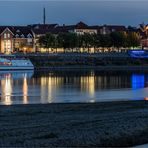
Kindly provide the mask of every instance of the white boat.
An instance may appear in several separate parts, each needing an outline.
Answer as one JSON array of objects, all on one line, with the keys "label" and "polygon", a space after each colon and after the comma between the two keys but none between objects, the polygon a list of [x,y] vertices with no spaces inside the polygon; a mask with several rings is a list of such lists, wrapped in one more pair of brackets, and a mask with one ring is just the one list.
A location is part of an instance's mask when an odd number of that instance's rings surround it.
[{"label": "white boat", "polygon": [[0,70],[33,70],[34,68],[33,64],[32,63],[29,59],[19,59],[15,57],[11,58],[3,57],[2,59],[0,56]]}]

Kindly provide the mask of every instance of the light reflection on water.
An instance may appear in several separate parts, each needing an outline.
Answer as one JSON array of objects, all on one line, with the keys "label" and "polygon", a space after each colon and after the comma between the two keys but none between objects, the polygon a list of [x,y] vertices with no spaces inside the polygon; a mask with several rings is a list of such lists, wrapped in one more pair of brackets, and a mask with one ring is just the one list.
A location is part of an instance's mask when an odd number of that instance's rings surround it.
[{"label": "light reflection on water", "polygon": [[148,90],[147,86],[148,80],[148,74],[144,73],[136,73],[104,72],[99,72],[91,70],[92,71],[56,71],[44,72],[24,71],[20,71],[0,72],[0,104],[8,105],[15,104],[22,104],[43,103],[66,102],[87,102],[108,101],[115,100],[113,101],[120,100],[130,100],[143,99],[148,100]]}]

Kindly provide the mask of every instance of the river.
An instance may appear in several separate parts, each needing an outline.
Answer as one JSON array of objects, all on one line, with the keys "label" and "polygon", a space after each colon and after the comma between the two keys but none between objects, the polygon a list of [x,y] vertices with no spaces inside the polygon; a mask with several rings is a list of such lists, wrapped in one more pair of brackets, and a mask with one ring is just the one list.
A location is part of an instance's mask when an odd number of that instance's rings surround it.
[{"label": "river", "polygon": [[121,72],[117,71],[111,72],[105,72],[93,70],[52,70],[50,71],[6,71],[0,72],[0,105],[25,104],[29,104],[62,103],[89,102],[93,103],[96,102],[128,100],[148,100],[148,73],[140,72]]}]

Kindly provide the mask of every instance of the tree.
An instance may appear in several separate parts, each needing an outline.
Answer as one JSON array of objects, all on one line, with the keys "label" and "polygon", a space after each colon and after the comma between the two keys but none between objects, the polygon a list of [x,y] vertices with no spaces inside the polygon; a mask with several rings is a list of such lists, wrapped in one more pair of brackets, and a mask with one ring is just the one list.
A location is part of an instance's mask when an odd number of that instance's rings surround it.
[{"label": "tree", "polygon": [[48,48],[46,49],[53,48],[51,49],[55,48],[55,41],[56,39],[54,35],[49,33],[49,34],[44,35],[46,36],[41,36],[39,39],[39,45],[44,48]]},{"label": "tree", "polygon": [[140,36],[135,32],[129,32],[127,35],[127,47],[134,47],[132,48],[139,46],[140,44]]},{"label": "tree", "polygon": [[73,49],[78,47],[78,38],[76,34],[74,33],[69,33],[68,36],[69,47],[72,48],[72,52],[73,50]]},{"label": "tree", "polygon": [[89,53],[90,51],[90,47],[93,47],[94,46],[94,42],[93,35],[92,35],[88,33],[84,33],[84,35],[82,35],[82,44],[83,48],[87,48],[88,50]]},{"label": "tree", "polygon": [[93,48],[94,46],[94,50],[96,53],[96,48],[102,47],[101,46],[101,35],[99,34],[94,34],[93,37],[94,43]]},{"label": "tree", "polygon": [[128,32],[113,32],[109,34],[92,34],[86,33],[79,35],[78,35],[74,33],[60,33],[56,35],[50,34],[50,33],[40,37],[39,40],[40,47],[43,47],[48,49],[50,48],[54,49],[61,48],[63,48],[65,53],[66,49],[68,51],[73,51],[74,48],[79,48],[80,50],[82,47],[84,52],[87,49],[88,52],[90,52],[90,48],[94,47],[94,49],[97,48],[102,47],[104,51],[104,48],[108,48],[109,51],[111,47],[115,47],[119,49],[119,48],[124,47],[136,47],[140,45],[140,37],[138,34],[138,33],[131,31]]},{"label": "tree", "polygon": [[111,39],[111,43],[113,47],[116,47],[119,51],[119,48],[127,46],[126,45],[126,36],[124,32],[112,32],[110,35]]},{"label": "tree", "polygon": [[100,35],[100,46],[103,47],[103,51],[105,47],[107,48],[111,47],[111,38],[109,34],[104,34],[106,35]]},{"label": "tree", "polygon": [[78,47],[78,38],[76,34],[74,33],[60,33],[57,37],[58,47],[63,48],[65,49],[63,50],[68,49],[68,50],[72,49],[72,52],[74,48]]}]

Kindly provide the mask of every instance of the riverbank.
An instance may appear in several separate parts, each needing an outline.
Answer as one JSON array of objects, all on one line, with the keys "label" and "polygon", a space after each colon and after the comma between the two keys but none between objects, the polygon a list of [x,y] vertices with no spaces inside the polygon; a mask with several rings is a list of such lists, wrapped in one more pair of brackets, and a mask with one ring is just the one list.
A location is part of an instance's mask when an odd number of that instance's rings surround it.
[{"label": "riverbank", "polygon": [[96,53],[92,54],[78,53],[63,53],[51,54],[45,53],[47,54],[33,54],[19,55],[15,55],[19,58],[20,57],[25,57],[30,59],[34,65],[36,69],[54,69],[58,67],[62,69],[63,67],[66,68],[71,68],[76,69],[80,68],[85,69],[93,69],[110,70],[111,69],[118,70],[122,69],[127,70],[135,70],[143,69],[148,70],[148,62],[147,58],[135,58],[131,57],[128,53]]},{"label": "riverbank", "polygon": [[30,147],[38,147],[51,146],[55,147],[70,146],[77,146],[81,147],[90,146],[133,146],[148,143],[148,101],[130,101],[128,102],[116,102],[100,103],[84,104],[61,104],[29,105],[25,105],[3,106],[0,107],[0,147],[23,147],[21,146]]},{"label": "riverbank", "polygon": [[82,66],[50,66],[36,67],[35,70],[90,70],[105,71],[148,71],[148,65],[142,66],[138,65],[140,66],[129,65],[131,66],[119,66],[115,65],[117,66],[112,65],[104,66],[92,66],[84,65]]}]

